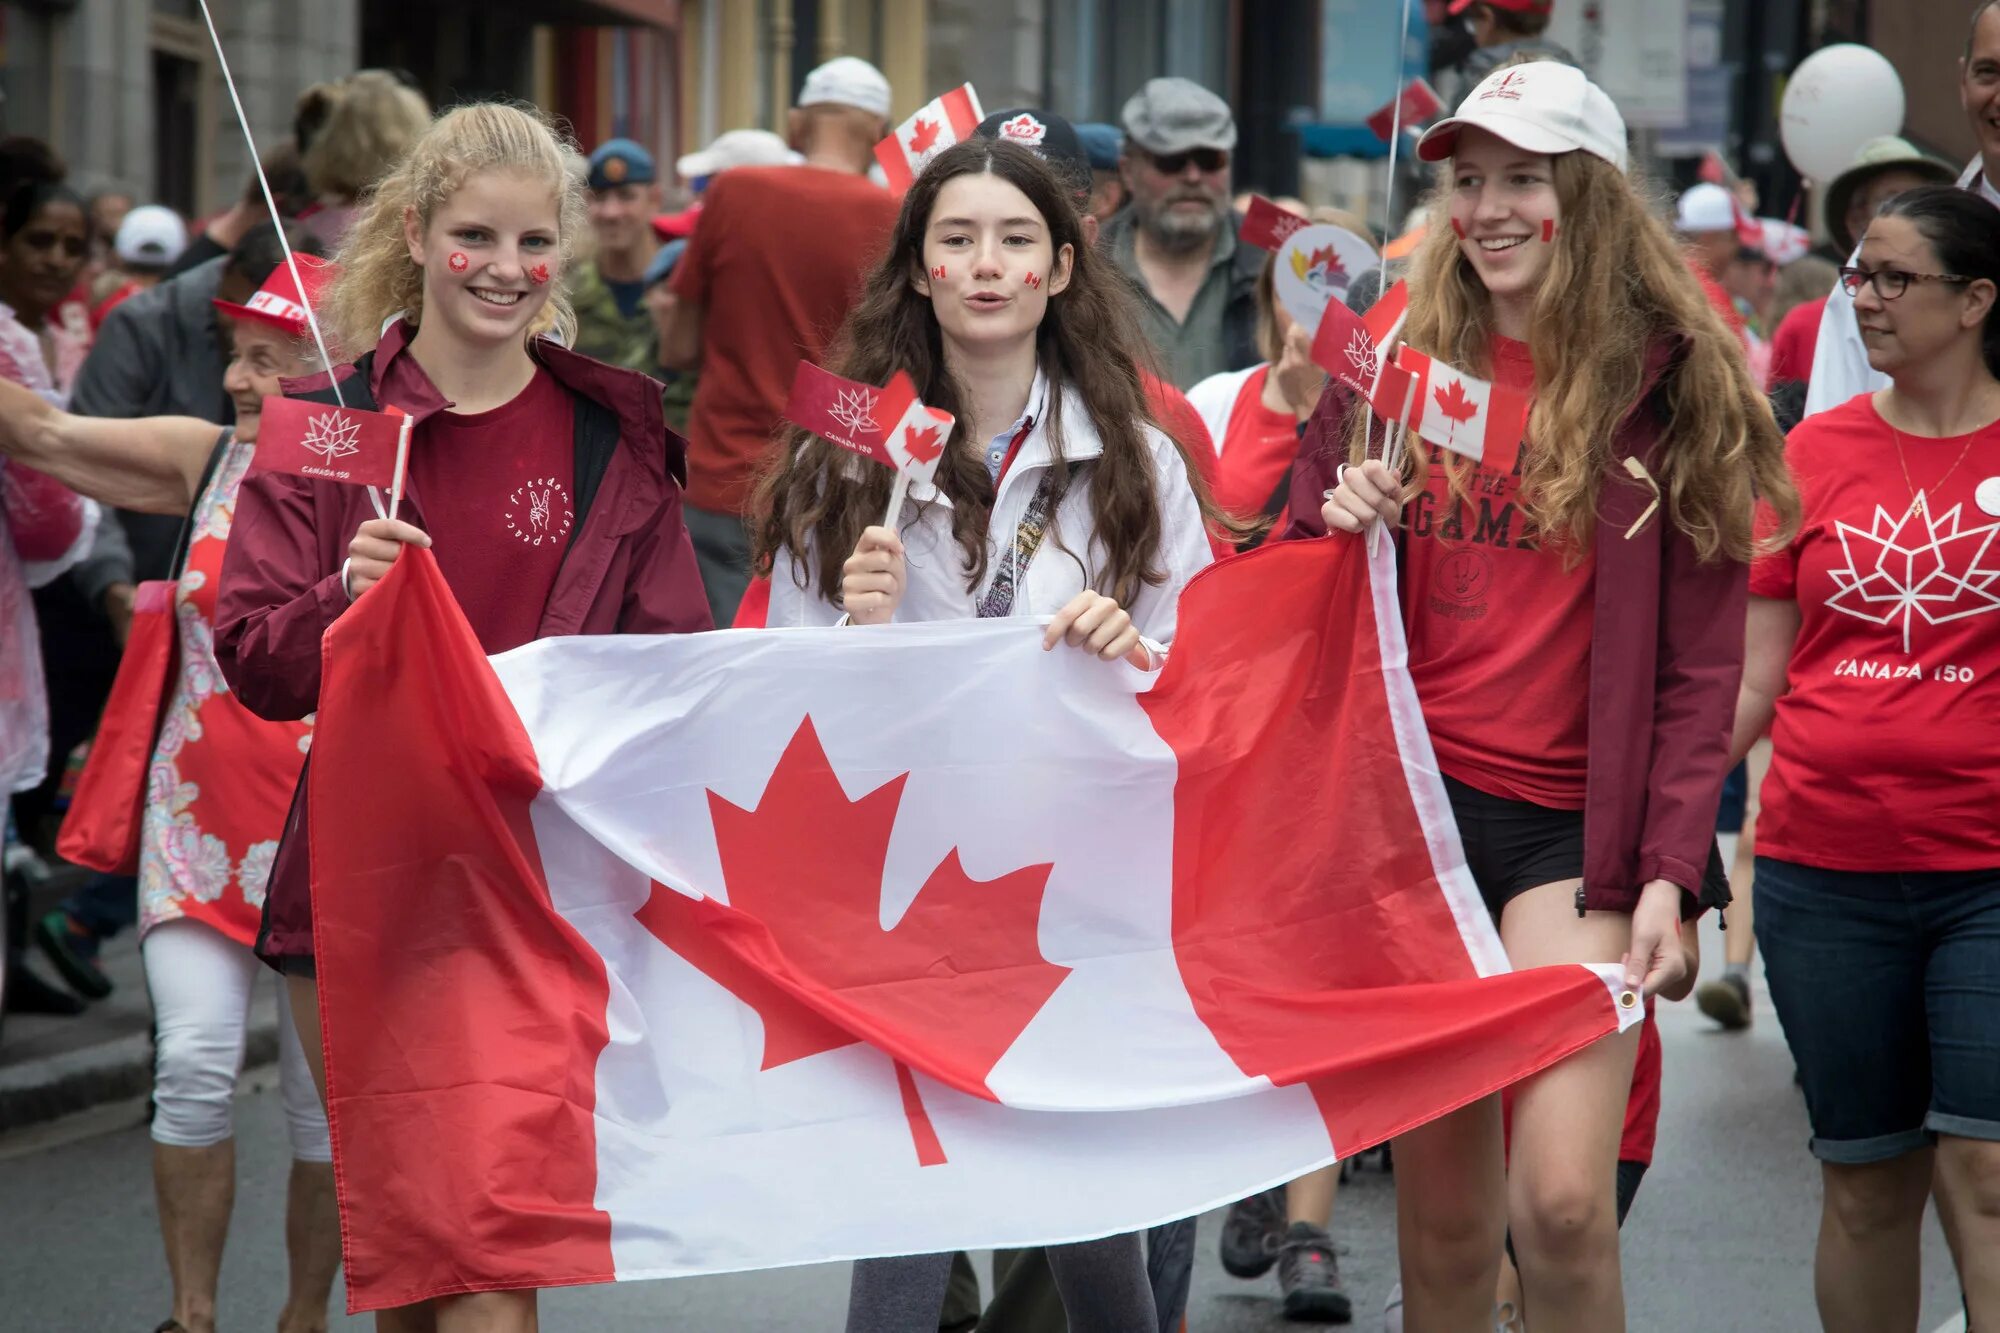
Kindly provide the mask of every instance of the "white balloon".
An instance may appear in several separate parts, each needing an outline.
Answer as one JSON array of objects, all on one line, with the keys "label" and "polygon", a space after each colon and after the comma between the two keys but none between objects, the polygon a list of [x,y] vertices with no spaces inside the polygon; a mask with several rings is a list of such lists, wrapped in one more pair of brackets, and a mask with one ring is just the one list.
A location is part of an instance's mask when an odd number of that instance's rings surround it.
[{"label": "white balloon", "polygon": [[1852,43],[1829,46],[1812,54],[1797,67],[1786,86],[1781,108],[1781,136],[1789,159],[1804,177],[1823,186],[1849,167],[1861,145],[1873,138],[1900,133],[1905,113],[1905,96],[1899,75],[1890,61],[1872,48]]}]

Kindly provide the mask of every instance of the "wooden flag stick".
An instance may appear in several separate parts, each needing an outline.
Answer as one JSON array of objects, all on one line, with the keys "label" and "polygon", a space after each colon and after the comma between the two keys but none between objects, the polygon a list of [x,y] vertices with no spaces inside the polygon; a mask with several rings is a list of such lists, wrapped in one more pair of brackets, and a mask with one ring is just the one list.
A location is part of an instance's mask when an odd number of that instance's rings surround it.
[{"label": "wooden flag stick", "polygon": [[910,474],[908,468],[898,468],[896,477],[882,526],[894,532],[905,502],[910,483]]},{"label": "wooden flag stick", "polygon": [[387,517],[393,520],[397,517],[405,486],[409,446],[414,422],[413,418],[405,416],[401,423],[388,513]]}]

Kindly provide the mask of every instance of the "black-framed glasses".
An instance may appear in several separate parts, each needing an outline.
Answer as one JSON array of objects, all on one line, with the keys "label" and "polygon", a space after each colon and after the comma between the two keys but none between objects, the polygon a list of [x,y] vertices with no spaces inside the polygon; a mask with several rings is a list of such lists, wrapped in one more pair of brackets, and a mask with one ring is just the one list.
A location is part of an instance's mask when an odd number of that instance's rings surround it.
[{"label": "black-framed glasses", "polygon": [[1229,165],[1230,155],[1227,150],[1209,147],[1201,147],[1168,154],[1149,154],[1155,169],[1166,175],[1180,175],[1191,161],[1203,174],[1221,171]]},{"label": "black-framed glasses", "polygon": [[1977,280],[1959,275],[1910,273],[1893,269],[1869,270],[1851,266],[1841,268],[1839,272],[1841,285],[1848,296],[1853,297],[1858,295],[1864,282],[1870,283],[1883,301],[1894,301],[1905,295],[1911,283],[1941,282],[1955,284],[1968,283]]}]

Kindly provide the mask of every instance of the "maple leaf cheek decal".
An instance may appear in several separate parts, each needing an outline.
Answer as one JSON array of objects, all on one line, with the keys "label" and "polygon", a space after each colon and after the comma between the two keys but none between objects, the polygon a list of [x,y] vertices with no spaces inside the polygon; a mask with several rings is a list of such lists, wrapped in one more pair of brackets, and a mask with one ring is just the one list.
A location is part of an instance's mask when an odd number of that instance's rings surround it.
[{"label": "maple leaf cheek decal", "polygon": [[[848,798],[808,717],[800,723],[754,809],[746,810],[711,791],[709,801],[729,902],[693,899],[657,883],[636,919],[664,944],[755,1010],[764,1024],[763,1070],[860,1042],[857,1030],[873,1029],[919,1051],[926,1071],[963,1091],[990,1098],[985,1078],[1071,971],[1042,957],[1038,941],[1039,916],[1051,865],[1027,866],[986,882],[968,876],[955,849],[933,870],[900,921],[886,931],[881,924],[883,870],[908,774],[900,775],[854,800]],[[913,1082],[902,1082],[922,1158],[927,1131]]]}]

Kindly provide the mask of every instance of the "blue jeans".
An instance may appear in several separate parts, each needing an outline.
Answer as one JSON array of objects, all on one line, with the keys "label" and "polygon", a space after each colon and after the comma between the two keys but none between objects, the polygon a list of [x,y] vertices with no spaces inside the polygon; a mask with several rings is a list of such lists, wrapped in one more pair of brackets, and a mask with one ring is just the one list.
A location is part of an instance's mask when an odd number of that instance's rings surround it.
[{"label": "blue jeans", "polygon": [[71,945],[79,953],[94,958],[98,945],[136,923],[138,911],[136,878],[97,873],[60,905],[60,909],[74,922],[88,932],[88,938],[72,938]]},{"label": "blue jeans", "polygon": [[1760,856],[1756,860],[1756,938],[1765,960],[1772,998],[1798,1068],[1812,1129],[1811,1152],[1826,1163],[1856,1165],[1891,1160],[1947,1135],[2000,1142],[2000,871],[1867,873],[1832,871]]}]

